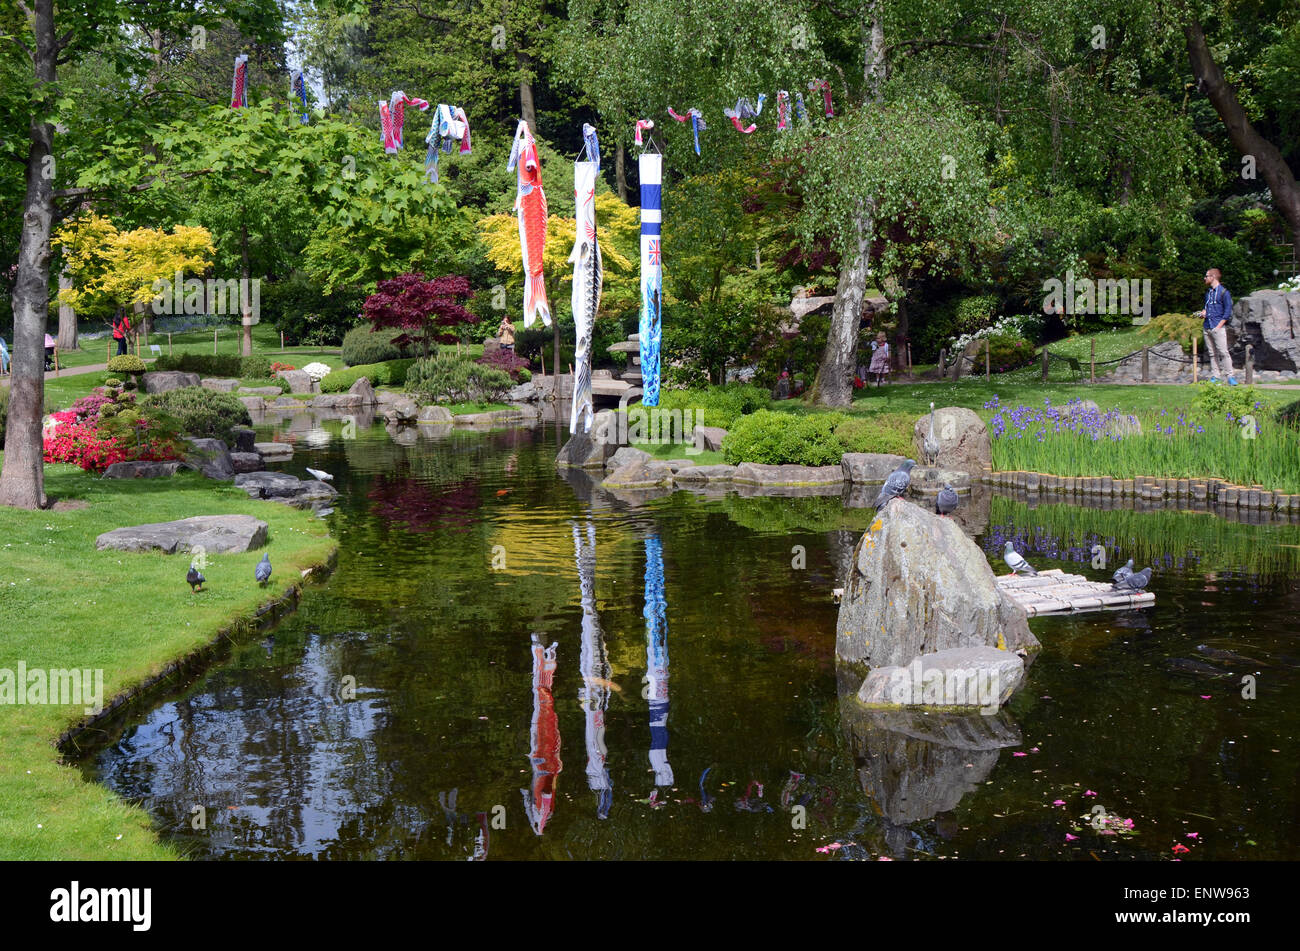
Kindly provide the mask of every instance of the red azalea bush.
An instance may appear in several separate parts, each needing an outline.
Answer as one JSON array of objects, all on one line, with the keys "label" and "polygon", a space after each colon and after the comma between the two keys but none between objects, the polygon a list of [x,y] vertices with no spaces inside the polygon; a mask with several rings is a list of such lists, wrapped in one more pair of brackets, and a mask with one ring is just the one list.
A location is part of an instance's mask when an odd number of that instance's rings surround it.
[{"label": "red azalea bush", "polygon": [[[43,439],[43,457],[45,462],[74,464],[88,472],[102,472],[114,463],[124,461],[174,461],[182,458],[181,447],[173,421],[167,418],[140,416],[135,409],[131,395],[115,400],[92,394],[77,401],[71,409],[53,413]],[[116,411],[106,416],[100,412],[106,406],[116,407]]]},{"label": "red azalea bush", "polygon": [[271,374],[272,376],[281,371],[291,371],[296,370],[294,366],[286,363],[276,362],[271,363]]},{"label": "red azalea bush", "polygon": [[70,410],[77,419],[93,418],[99,416],[100,410],[103,406],[112,404],[116,401],[97,388],[97,390],[88,395],[81,398],[74,402]]},{"label": "red azalea bush", "polygon": [[529,361],[511,351],[502,349],[489,353],[485,353],[477,362],[482,365],[503,371],[509,375],[513,381],[518,381],[520,370],[529,369]]}]

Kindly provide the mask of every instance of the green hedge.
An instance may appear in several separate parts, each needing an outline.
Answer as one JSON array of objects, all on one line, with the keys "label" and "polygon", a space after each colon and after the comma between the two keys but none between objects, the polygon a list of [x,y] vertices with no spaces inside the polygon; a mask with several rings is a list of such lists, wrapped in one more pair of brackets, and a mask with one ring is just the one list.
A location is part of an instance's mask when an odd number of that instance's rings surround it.
[{"label": "green hedge", "polygon": [[222,439],[230,446],[235,443],[231,431],[234,426],[251,426],[251,418],[242,401],[233,394],[222,393],[198,386],[180,388],[146,396],[141,402],[141,407],[157,409],[179,421],[181,431],[194,437]]},{"label": "green hedge", "polygon": [[843,442],[835,433],[835,428],[848,419],[842,413],[821,413],[802,415],[760,409],[753,414],[737,418],[721,445],[726,462],[733,465],[745,462],[773,465],[794,464],[809,466],[822,466],[838,464],[845,450]]},{"label": "green hedge", "polygon": [[913,436],[915,418],[913,414],[894,413],[850,417],[835,427],[835,433],[847,452],[887,453],[908,457],[914,453]]},{"label": "green hedge", "polygon": [[348,391],[357,380],[363,377],[367,378],[373,386],[403,386],[406,382],[409,368],[417,361],[413,358],[404,358],[350,367],[346,369],[332,371],[321,380],[320,387],[322,393],[336,393]]},{"label": "green hedge", "polygon": [[242,356],[231,354],[202,354],[187,353],[160,356],[154,360],[151,369],[157,371],[166,370],[188,372],[210,377],[268,380],[271,376],[271,359],[262,355]]},{"label": "green hedge", "polygon": [[342,360],[348,367],[367,365],[393,360],[403,357],[403,351],[392,342],[393,338],[402,335],[406,331],[392,328],[373,332],[369,323],[352,328],[344,335],[342,346]]},{"label": "green hedge", "polygon": [[683,410],[690,409],[697,414],[704,413],[697,424],[730,429],[737,418],[768,406],[770,402],[770,393],[756,386],[737,384],[690,390],[668,390],[661,392],[659,407],[666,410],[679,409]]},{"label": "green hedge", "polygon": [[406,380],[406,389],[426,401],[454,403],[463,402],[500,402],[515,383],[504,371],[483,365],[468,357],[463,357],[451,352],[441,352],[434,356],[416,361],[410,368]]}]

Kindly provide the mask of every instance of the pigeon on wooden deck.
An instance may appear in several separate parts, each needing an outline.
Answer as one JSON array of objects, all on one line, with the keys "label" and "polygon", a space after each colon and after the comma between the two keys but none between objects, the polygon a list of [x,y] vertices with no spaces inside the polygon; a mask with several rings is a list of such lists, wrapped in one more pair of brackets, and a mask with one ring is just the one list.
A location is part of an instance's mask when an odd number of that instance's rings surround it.
[{"label": "pigeon on wooden deck", "polygon": [[940,448],[940,444],[935,435],[934,426],[934,402],[930,403],[929,425],[928,434],[924,440],[922,447],[925,457],[927,465],[932,466],[936,464]]},{"label": "pigeon on wooden deck", "polygon": [[1152,573],[1152,566],[1141,571],[1133,572],[1113,584],[1113,591],[1142,592],[1149,585]]},{"label": "pigeon on wooden deck", "polygon": [[1037,576],[1037,572],[1014,548],[1012,542],[1007,541],[1004,548],[1004,561],[1015,575]]},{"label": "pigeon on wooden deck", "polygon": [[1120,583],[1127,577],[1133,574],[1134,566],[1134,560],[1131,558],[1113,574],[1113,579],[1116,585]]},{"label": "pigeon on wooden deck", "polygon": [[910,484],[910,471],[916,464],[914,460],[908,459],[902,463],[900,467],[890,474],[882,486],[875,502],[876,509],[880,510],[891,500],[905,494]]},{"label": "pigeon on wooden deck", "polygon": [[255,578],[264,588],[271,577],[272,567],[269,558],[269,553],[264,553],[262,560],[255,566]]},{"label": "pigeon on wooden deck", "polygon": [[328,482],[333,480],[332,474],[316,469],[309,467],[305,467],[307,472],[316,479],[322,482]]},{"label": "pigeon on wooden deck", "polygon": [[192,562],[186,576],[186,580],[190,585],[193,592],[201,590],[206,579],[198,569],[196,563]]},{"label": "pigeon on wooden deck", "polygon": [[949,515],[958,507],[959,501],[959,497],[956,491],[946,483],[936,497],[936,505],[935,510],[936,514],[943,516]]}]

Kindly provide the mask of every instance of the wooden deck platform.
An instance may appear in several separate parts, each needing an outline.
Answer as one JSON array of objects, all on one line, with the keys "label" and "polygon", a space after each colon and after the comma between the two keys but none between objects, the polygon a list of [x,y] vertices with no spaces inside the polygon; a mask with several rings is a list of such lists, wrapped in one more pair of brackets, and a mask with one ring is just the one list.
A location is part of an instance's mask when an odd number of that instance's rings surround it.
[{"label": "wooden deck platform", "polygon": [[1000,589],[1005,592],[1032,617],[1048,614],[1146,606],[1155,603],[1155,595],[1149,591],[1139,593],[1115,592],[1110,583],[1092,581],[1080,575],[1068,574],[1059,569],[1042,570],[1037,576],[998,576],[996,580]]}]

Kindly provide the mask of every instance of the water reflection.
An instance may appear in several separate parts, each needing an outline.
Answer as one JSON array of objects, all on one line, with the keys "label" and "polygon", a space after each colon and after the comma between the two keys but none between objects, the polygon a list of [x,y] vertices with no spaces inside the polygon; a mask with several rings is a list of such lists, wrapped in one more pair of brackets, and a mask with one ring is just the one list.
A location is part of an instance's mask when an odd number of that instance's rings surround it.
[{"label": "water reflection", "polygon": [[[647,696],[649,703],[649,723],[651,740],[649,758],[656,787],[670,787],[673,783],[673,773],[667,755],[669,702],[668,685],[669,663],[667,639],[667,605],[664,590],[664,571],[661,542],[657,534],[645,538],[645,604],[643,612],[646,624],[647,656]],[[657,798],[657,789],[652,794],[652,798]]]},{"label": "water reflection", "polygon": [[557,643],[544,648],[541,635],[534,633],[532,637],[531,650],[533,661],[532,676],[533,710],[530,732],[531,745],[529,759],[532,770],[531,788],[520,790],[529,824],[536,835],[541,836],[554,811],[557,778],[562,768],[560,757],[560,734],[553,693],[553,682],[557,664]]},{"label": "water reflection", "polygon": [[597,818],[607,819],[613,798],[613,787],[606,763],[605,718],[610,698],[612,669],[609,661],[603,632],[596,612],[594,575],[596,560],[595,524],[589,517],[585,522],[586,534],[585,545],[579,523],[573,522],[572,526],[583,613],[580,664],[582,683],[578,693],[579,701],[584,712],[587,761],[586,772],[589,788],[597,795]]}]

